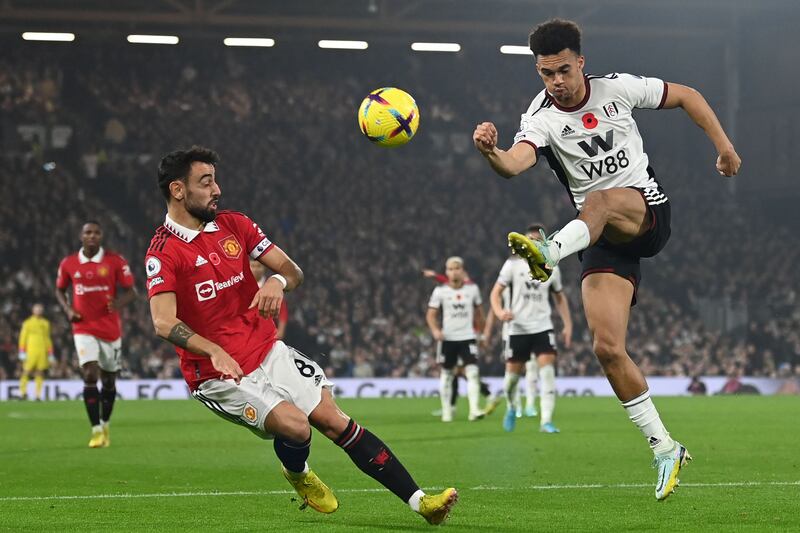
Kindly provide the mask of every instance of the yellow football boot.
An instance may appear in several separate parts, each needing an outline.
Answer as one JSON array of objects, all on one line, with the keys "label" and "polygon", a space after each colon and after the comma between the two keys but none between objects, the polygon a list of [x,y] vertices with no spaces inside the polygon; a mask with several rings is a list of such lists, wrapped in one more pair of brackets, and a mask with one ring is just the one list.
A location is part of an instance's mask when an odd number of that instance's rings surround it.
[{"label": "yellow football boot", "polygon": [[456,488],[447,488],[441,494],[431,495],[424,495],[420,500],[419,514],[423,516],[430,525],[440,525],[445,521],[458,499],[458,494]]},{"label": "yellow football boot", "polygon": [[104,438],[104,442],[103,447],[109,447],[110,445],[110,426],[107,422],[102,426],[102,430]]},{"label": "yellow football boot", "polygon": [[664,500],[674,492],[679,483],[678,476],[682,467],[692,460],[691,456],[683,445],[677,442],[675,448],[670,453],[655,456],[653,463],[653,467],[657,469],[658,473],[657,483],[655,491],[655,496],[657,500]]},{"label": "yellow football boot", "polygon": [[102,428],[98,430],[93,430],[91,438],[89,442],[89,448],[99,448],[105,446],[105,437]]},{"label": "yellow football boot", "polygon": [[530,274],[533,279],[542,282],[547,281],[552,273],[554,262],[550,260],[549,246],[553,243],[545,238],[541,240],[533,240],[517,232],[512,232],[508,234],[508,245],[512,250],[512,252],[518,255],[527,261],[530,270]]},{"label": "yellow football boot", "polygon": [[302,511],[307,505],[319,512],[327,514],[335,512],[338,508],[339,504],[337,498],[329,487],[319,479],[317,475],[312,471],[303,476],[298,479],[293,479],[288,471],[282,467],[282,471],[284,476],[294,488],[298,494],[303,500]]}]

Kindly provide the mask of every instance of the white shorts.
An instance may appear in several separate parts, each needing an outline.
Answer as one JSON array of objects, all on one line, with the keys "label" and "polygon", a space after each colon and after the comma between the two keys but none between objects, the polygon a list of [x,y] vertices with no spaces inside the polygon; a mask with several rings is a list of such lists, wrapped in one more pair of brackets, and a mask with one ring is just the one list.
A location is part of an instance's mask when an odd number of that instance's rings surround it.
[{"label": "white shorts", "polygon": [[297,407],[308,416],[320,402],[323,387],[332,388],[332,384],[325,376],[319,365],[299,352],[278,340],[265,359],[258,368],[242,378],[238,387],[232,379],[212,379],[204,382],[191,394],[207,407],[226,420],[245,426],[262,438],[268,439],[274,437],[265,431],[264,422],[270,411],[281,402],[285,401]]},{"label": "white shorts", "polygon": [[106,372],[118,372],[121,367],[121,338],[109,342],[87,334],[74,334],[74,341],[79,360],[81,366],[89,362],[98,362],[99,367]]}]

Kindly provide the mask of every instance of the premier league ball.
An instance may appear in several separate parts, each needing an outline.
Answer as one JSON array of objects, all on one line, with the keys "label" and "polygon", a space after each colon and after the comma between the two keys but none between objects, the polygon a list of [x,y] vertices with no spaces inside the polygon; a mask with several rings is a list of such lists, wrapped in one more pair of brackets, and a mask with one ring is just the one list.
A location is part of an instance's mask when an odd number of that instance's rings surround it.
[{"label": "premier league ball", "polygon": [[400,146],[406,144],[415,134],[419,125],[419,111],[415,100],[406,92],[398,88],[386,87],[371,92],[362,102],[358,112],[358,120],[361,131],[370,141],[381,146],[388,147]]}]

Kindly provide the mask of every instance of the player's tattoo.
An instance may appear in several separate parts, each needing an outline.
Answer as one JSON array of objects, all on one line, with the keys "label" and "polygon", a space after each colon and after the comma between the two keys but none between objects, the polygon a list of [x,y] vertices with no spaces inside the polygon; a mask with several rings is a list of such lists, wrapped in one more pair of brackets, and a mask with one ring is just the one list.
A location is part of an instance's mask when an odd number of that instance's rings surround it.
[{"label": "player's tattoo", "polygon": [[189,338],[196,333],[188,327],[185,323],[179,321],[171,330],[167,338],[167,340],[176,345],[183,348],[187,348]]}]

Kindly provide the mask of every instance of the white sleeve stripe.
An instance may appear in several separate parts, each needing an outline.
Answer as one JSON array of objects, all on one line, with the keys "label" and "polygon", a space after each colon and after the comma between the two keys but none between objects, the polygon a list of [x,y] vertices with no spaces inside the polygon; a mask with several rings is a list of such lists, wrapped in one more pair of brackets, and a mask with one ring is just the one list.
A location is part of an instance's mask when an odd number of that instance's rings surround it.
[{"label": "white sleeve stripe", "polygon": [[249,253],[250,259],[257,259],[263,255],[265,251],[269,249],[272,244],[270,240],[266,237],[260,241]]}]

